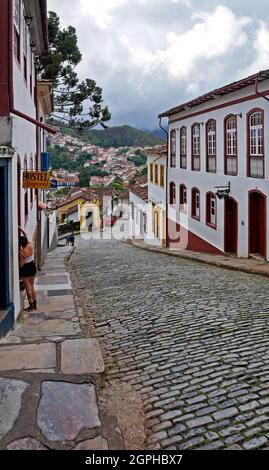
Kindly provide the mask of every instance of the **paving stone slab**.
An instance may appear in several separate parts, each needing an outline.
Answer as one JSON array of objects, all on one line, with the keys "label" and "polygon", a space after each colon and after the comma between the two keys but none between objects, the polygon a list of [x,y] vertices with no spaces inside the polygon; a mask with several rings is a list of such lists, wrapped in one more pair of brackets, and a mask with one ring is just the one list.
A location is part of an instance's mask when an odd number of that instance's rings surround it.
[{"label": "paving stone slab", "polygon": [[56,366],[56,349],[54,344],[50,343],[43,343],[41,344],[29,344],[25,345],[3,346],[0,349],[0,370],[4,371],[15,370],[26,370],[49,369],[54,369]]},{"label": "paving stone slab", "polygon": [[26,382],[15,380],[14,379],[0,378],[0,439],[2,439],[13,427],[17,419],[18,419],[21,408],[22,402],[22,396],[28,386]]},{"label": "paving stone slab", "polygon": [[71,450],[80,450],[84,451],[89,450],[108,450],[108,444],[106,439],[105,439],[101,436],[98,437],[94,439],[84,441],[80,443],[74,448]]},{"label": "paving stone slab", "polygon": [[102,355],[100,348],[99,343],[96,339],[80,339],[76,340],[68,340],[62,343],[61,350],[61,372],[64,374],[71,374],[79,375],[97,373],[102,373],[104,370],[104,363]]},{"label": "paving stone slab", "polygon": [[16,336],[23,338],[27,337],[29,338],[33,338],[55,336],[61,335],[62,336],[71,336],[76,335],[80,333],[80,327],[78,323],[71,322],[64,319],[54,319],[50,320],[47,320],[43,322],[35,324],[25,324],[20,327],[16,330]]},{"label": "paving stone slab", "polygon": [[42,443],[35,439],[30,437],[26,437],[28,438],[24,438],[11,442],[7,447],[8,450],[48,450]]},{"label": "paving stone slab", "polygon": [[50,441],[70,441],[75,439],[83,429],[93,429],[101,425],[98,413],[98,409],[95,388],[92,384],[75,384],[64,382],[56,382],[48,381],[42,383],[42,394],[37,413],[37,423],[43,435]]}]

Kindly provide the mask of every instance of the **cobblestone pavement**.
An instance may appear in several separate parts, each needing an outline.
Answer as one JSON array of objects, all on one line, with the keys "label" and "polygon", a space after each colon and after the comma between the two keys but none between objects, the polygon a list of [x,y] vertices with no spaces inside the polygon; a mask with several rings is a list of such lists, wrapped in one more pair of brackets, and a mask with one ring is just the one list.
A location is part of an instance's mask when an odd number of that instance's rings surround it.
[{"label": "cobblestone pavement", "polygon": [[103,241],[80,242],[72,261],[82,293],[85,299],[104,353],[108,379],[119,379],[130,384],[142,397],[146,413],[148,433],[146,447],[156,449],[269,449],[269,297],[268,280],[261,277],[226,270],[160,254],[146,252],[119,242]]}]

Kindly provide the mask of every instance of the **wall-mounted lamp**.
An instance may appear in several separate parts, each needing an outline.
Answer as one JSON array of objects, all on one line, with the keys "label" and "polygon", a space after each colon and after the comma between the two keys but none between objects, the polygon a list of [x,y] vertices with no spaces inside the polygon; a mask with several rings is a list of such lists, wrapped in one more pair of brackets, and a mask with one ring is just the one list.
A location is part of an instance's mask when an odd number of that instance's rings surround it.
[{"label": "wall-mounted lamp", "polygon": [[30,28],[31,25],[33,20],[33,17],[29,15],[25,15],[24,19],[25,18],[26,25]]},{"label": "wall-mounted lamp", "polygon": [[227,186],[218,186],[214,188],[217,189],[217,192],[215,193],[220,200],[229,198],[229,197],[231,190],[231,186],[230,181]]},{"label": "wall-mounted lamp", "polygon": [[243,116],[242,112],[238,114],[235,115],[237,116],[241,118],[241,120]]}]

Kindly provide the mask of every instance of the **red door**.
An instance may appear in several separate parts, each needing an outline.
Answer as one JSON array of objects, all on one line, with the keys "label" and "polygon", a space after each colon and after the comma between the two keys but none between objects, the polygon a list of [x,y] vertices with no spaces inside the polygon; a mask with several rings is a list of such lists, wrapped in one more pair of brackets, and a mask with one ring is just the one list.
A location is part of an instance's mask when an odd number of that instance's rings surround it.
[{"label": "red door", "polygon": [[249,254],[256,254],[265,257],[266,253],[266,216],[265,211],[266,207],[265,200],[265,196],[257,192],[251,192],[249,198]]},{"label": "red door", "polygon": [[230,253],[237,254],[238,236],[238,205],[236,201],[231,198],[225,199],[225,252]]}]

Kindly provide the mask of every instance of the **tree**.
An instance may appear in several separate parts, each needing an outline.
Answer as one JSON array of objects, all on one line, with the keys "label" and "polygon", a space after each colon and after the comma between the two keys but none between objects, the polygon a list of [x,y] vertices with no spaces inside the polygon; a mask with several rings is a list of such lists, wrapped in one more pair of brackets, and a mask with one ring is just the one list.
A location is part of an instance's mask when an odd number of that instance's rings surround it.
[{"label": "tree", "polygon": [[122,178],[118,177],[116,177],[111,184],[111,187],[115,189],[118,192],[120,192],[124,190],[125,189],[124,184]]},{"label": "tree", "polygon": [[90,183],[90,173],[89,168],[82,168],[79,174],[79,187],[82,188],[89,187]]},{"label": "tree", "polygon": [[[64,28],[61,27],[59,18],[55,12],[49,12],[48,22],[49,44],[49,54],[45,57],[39,58],[39,76],[43,79],[47,79],[53,81],[54,85],[54,97],[55,113],[54,117],[61,121],[67,121],[70,126],[81,130],[95,127],[99,124],[106,128],[105,123],[112,118],[107,106],[103,106],[102,89],[98,87],[95,81],[88,78],[82,81],[80,81],[75,70],[82,60],[82,55],[78,47],[76,29],[71,26]],[[87,102],[89,106],[88,112],[84,113]]]}]

